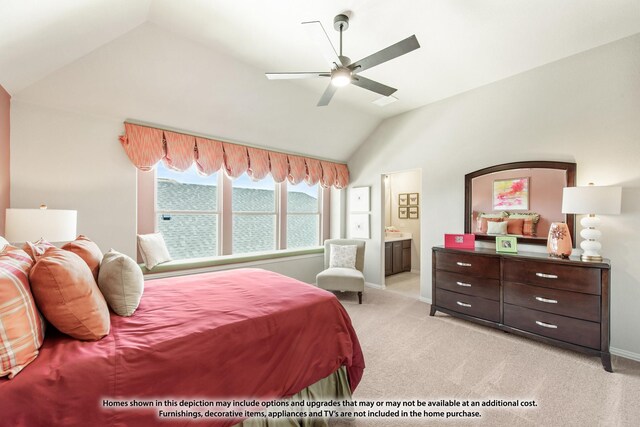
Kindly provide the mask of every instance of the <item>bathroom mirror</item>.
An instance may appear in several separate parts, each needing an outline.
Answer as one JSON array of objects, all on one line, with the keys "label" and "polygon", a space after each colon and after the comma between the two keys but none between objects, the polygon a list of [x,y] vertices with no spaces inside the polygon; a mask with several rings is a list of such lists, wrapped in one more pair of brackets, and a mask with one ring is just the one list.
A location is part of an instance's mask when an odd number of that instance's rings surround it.
[{"label": "bathroom mirror", "polygon": [[545,161],[531,161],[504,164],[485,168],[465,175],[465,233],[474,233],[476,240],[487,241],[494,241],[497,236],[516,235],[519,243],[546,245],[549,228],[552,222],[566,222],[575,248],[575,215],[561,213],[563,187],[575,187],[576,171],[576,163]]}]

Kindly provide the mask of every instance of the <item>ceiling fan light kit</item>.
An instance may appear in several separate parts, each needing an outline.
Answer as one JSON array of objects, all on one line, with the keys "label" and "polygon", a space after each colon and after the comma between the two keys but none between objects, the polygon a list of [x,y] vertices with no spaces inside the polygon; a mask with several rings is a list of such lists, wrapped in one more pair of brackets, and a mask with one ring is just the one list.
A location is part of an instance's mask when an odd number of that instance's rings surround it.
[{"label": "ceiling fan light kit", "polygon": [[414,35],[353,63],[342,53],[342,34],[349,26],[349,17],[344,14],[339,14],[334,19],[334,29],[340,32],[340,44],[339,55],[335,50],[322,25],[319,21],[303,22],[315,42],[331,65],[331,70],[327,72],[301,72],[279,73],[266,73],[267,79],[298,79],[307,78],[330,77],[330,83],[318,102],[318,106],[327,106],[338,88],[352,84],[374,92],[388,98],[398,90],[357,74],[363,71],[408,53],[420,47],[417,39]]}]

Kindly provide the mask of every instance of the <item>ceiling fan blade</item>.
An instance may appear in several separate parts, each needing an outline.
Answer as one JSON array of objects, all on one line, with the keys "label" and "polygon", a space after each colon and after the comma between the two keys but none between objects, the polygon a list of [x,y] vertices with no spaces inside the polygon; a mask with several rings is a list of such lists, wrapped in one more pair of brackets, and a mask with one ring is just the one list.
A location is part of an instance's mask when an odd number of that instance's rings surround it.
[{"label": "ceiling fan blade", "polygon": [[330,73],[322,72],[293,72],[285,73],[278,72],[274,73],[265,73],[266,77],[271,80],[280,79],[304,79],[322,77],[330,77]]},{"label": "ceiling fan blade", "polygon": [[405,39],[386,48],[379,51],[352,64],[347,67],[356,72],[360,72],[410,52],[420,47],[415,34]]},{"label": "ceiling fan blade", "polygon": [[318,21],[311,21],[302,23],[315,44],[321,49],[323,55],[333,67],[333,64],[342,65],[342,63],[321,23]]},{"label": "ceiling fan blade", "polygon": [[374,92],[387,97],[391,95],[397,91],[397,89],[390,87],[359,75],[352,79],[352,84]]},{"label": "ceiling fan blade", "polygon": [[335,93],[337,91],[337,87],[330,83],[329,84],[327,88],[321,97],[317,105],[318,106],[327,106]]}]

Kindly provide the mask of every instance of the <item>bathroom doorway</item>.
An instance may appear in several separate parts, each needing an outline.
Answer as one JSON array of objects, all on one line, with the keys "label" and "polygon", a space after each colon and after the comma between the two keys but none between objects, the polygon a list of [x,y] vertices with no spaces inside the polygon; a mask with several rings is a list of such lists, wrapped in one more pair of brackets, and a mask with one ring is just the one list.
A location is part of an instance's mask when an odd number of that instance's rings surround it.
[{"label": "bathroom doorway", "polygon": [[416,299],[420,299],[420,258],[421,248],[420,223],[422,200],[421,193],[422,173],[421,168],[384,174],[382,178],[383,219],[383,257],[384,265],[381,281],[387,291],[402,294]]}]

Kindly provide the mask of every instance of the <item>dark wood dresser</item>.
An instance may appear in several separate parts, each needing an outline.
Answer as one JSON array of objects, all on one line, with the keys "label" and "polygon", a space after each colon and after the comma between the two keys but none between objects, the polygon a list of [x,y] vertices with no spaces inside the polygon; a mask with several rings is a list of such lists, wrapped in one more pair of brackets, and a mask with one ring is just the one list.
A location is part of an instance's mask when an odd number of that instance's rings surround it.
[{"label": "dark wood dresser", "polygon": [[609,345],[610,330],[609,313],[610,264],[607,260],[595,263],[581,262],[579,258],[563,259],[550,258],[546,253],[497,254],[494,249],[481,249],[469,250],[434,247],[432,265],[432,296],[431,317],[438,311],[458,317],[569,349],[599,356],[605,370],[612,372]]}]

